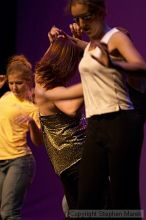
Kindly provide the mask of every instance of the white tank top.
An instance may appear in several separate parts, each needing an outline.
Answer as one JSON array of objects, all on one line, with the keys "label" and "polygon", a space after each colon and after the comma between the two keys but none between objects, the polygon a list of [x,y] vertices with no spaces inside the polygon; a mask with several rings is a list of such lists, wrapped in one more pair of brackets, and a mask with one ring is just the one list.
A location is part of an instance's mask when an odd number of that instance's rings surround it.
[{"label": "white tank top", "polygon": [[[80,72],[83,89],[85,104],[86,113],[86,117],[88,118],[94,115],[99,115],[107,113],[119,111],[120,109],[125,110],[127,110],[134,109],[133,105],[129,97],[128,88],[127,90],[126,83],[126,74],[121,74],[116,70],[112,68],[108,68],[102,65],[92,58],[91,55],[94,55],[95,57],[99,57],[101,52],[99,48],[97,47],[94,49],[89,51],[90,42],[85,49],[83,57],[79,65],[79,70]],[[101,42],[103,42],[107,44],[111,36],[115,33],[119,31],[118,29],[114,28],[113,28],[105,34],[101,40]]]}]

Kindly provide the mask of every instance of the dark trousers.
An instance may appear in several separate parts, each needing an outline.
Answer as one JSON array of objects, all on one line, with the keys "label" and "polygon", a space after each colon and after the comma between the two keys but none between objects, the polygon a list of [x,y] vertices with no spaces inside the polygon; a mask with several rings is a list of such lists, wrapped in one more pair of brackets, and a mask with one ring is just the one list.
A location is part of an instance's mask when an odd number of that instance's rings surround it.
[{"label": "dark trousers", "polygon": [[83,155],[80,165],[79,184],[79,190],[78,209],[94,209],[98,210],[100,209],[104,209],[104,200],[103,202],[104,195],[107,185],[107,179],[110,175],[110,187],[111,203],[112,209],[123,209],[129,210],[136,209],[140,209],[139,194],[139,172],[140,156],[143,139],[143,124],[140,118],[136,112],[132,110],[120,110],[119,112],[111,113],[99,116],[94,116],[88,119],[87,138],[84,146]]},{"label": "dark trousers", "polygon": [[143,92],[138,91],[130,86],[131,85],[127,84],[129,92],[130,98],[133,104],[135,109],[137,112],[141,117],[143,121],[144,124],[146,120],[146,92],[142,93]]},{"label": "dark trousers", "polygon": [[79,166],[80,162],[77,162],[77,163],[73,165],[62,173],[60,177],[61,177],[62,184],[63,184],[64,191],[69,208],[70,209],[75,209],[77,205],[78,191],[78,186],[79,170]]}]

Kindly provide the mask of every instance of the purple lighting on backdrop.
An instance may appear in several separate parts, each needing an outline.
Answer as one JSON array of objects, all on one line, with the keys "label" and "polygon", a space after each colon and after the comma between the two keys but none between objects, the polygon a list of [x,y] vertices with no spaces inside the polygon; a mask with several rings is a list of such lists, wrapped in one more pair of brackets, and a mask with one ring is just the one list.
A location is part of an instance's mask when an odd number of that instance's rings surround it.
[{"label": "purple lighting on backdrop", "polygon": [[[71,21],[70,16],[65,14],[64,10],[67,0],[61,0],[51,1],[47,0],[22,0],[17,2],[17,31],[16,36],[17,38],[16,43],[17,53],[22,53],[26,55],[34,65],[37,62],[49,46],[47,35],[48,31],[54,24],[69,33],[68,25]],[[35,149],[32,146],[37,162],[37,171],[36,176],[28,194],[23,212],[23,220],[63,220],[63,215],[61,205],[61,201],[63,194],[61,183],[58,178],[54,173],[47,157],[46,152],[43,146],[39,148]],[[146,50],[145,46],[146,36],[146,0],[124,0],[120,1],[116,0],[107,0],[108,10],[108,14],[107,18],[108,22],[111,26],[119,26],[127,28],[131,34],[131,35],[136,46],[144,57],[146,60]],[[142,208],[146,211],[146,164],[145,160],[146,150],[146,140],[144,140],[141,162],[141,175],[140,179]],[[145,128],[145,138],[146,136],[146,126]]]}]

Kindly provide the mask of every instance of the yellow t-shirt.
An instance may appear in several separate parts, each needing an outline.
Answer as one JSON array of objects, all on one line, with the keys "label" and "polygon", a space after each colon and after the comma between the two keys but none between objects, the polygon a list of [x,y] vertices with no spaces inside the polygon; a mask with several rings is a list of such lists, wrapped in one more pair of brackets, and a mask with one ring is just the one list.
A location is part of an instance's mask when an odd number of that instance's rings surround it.
[{"label": "yellow t-shirt", "polygon": [[27,140],[26,136],[28,131],[29,131],[28,124],[26,123],[22,125],[18,125],[15,121],[16,117],[20,116],[22,114],[28,115],[32,117],[40,128],[39,117],[38,108],[32,103],[26,100],[22,101],[20,101],[12,92],[8,92],[0,98],[0,160],[12,159],[32,153],[31,150],[27,144]]}]

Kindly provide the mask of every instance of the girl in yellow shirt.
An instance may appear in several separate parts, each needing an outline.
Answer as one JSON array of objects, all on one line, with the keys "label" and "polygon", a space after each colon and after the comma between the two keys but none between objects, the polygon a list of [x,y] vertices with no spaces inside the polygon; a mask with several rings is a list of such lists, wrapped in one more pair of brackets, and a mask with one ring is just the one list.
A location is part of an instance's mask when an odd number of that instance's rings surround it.
[{"label": "girl in yellow shirt", "polygon": [[1,112],[0,117],[0,180],[0,215],[2,219],[8,219],[21,220],[21,210],[23,203],[25,194],[34,174],[35,168],[35,161],[30,148],[27,142],[27,133],[30,132],[30,137],[34,145],[41,145],[41,136],[39,126],[38,110],[32,101],[32,87],[33,77],[31,64],[28,61],[23,55],[13,56],[9,63],[8,62],[6,77],[1,76],[0,81],[2,86],[7,77],[7,79],[10,91],[5,93],[0,99],[0,108]]}]

